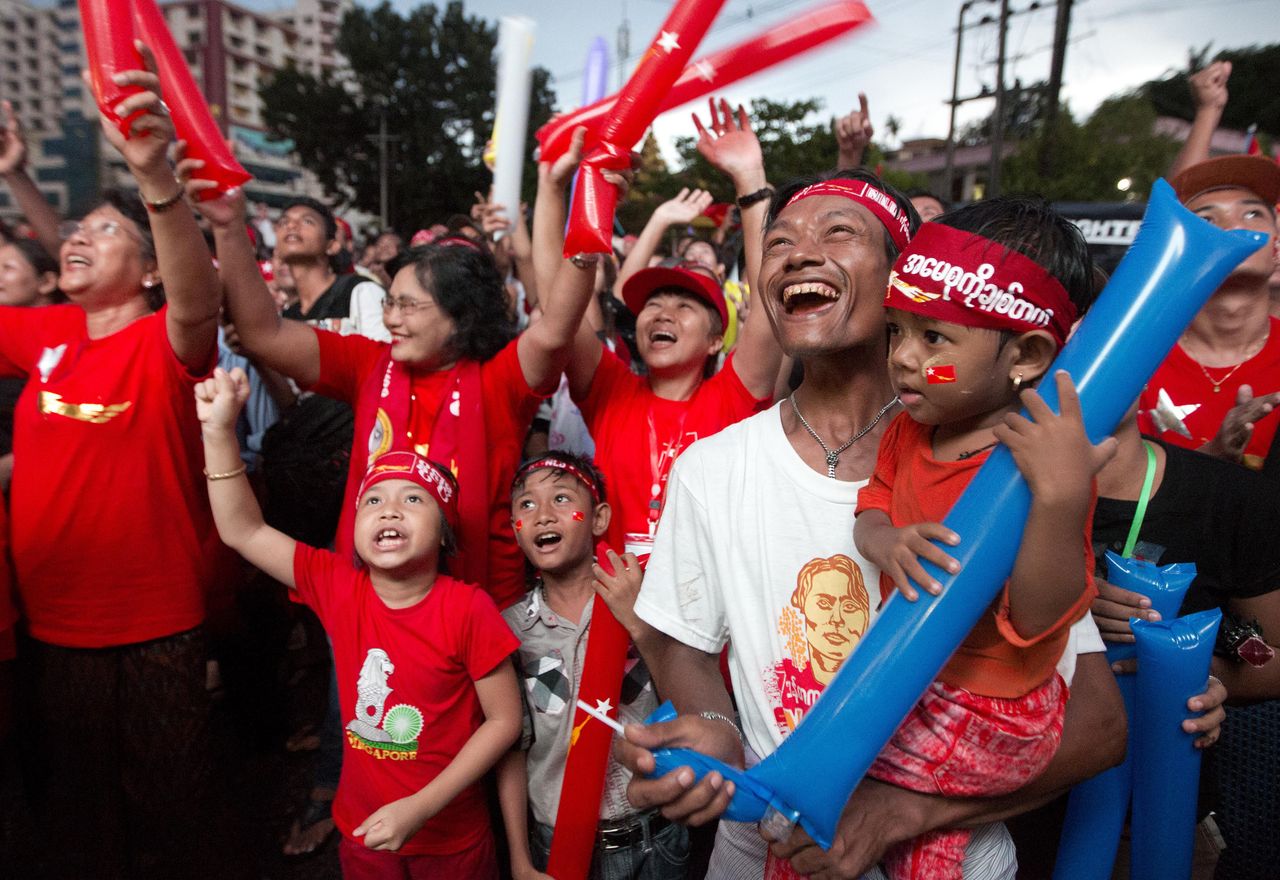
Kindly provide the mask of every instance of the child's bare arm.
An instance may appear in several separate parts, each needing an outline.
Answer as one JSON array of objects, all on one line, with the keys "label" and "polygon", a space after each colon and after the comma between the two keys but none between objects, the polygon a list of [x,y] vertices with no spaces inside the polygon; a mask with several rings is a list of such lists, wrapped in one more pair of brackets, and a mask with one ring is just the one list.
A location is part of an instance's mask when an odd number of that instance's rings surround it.
[{"label": "child's bare arm", "polygon": [[1010,621],[1017,633],[1030,639],[1052,628],[1079,601],[1085,587],[1086,569],[1082,539],[1092,500],[1092,480],[1114,453],[1117,442],[1111,437],[1094,446],[1085,434],[1079,400],[1073,382],[1064,370],[1054,376],[1059,392],[1060,414],[1054,414],[1034,390],[1024,391],[1021,399],[1032,419],[1011,413],[995,430],[997,439],[1008,447],[1032,492],[1032,504],[1009,586]]},{"label": "child's bare arm", "polygon": [[517,748],[504,755],[498,764],[497,777],[498,796],[510,852],[511,874],[514,880],[553,880],[549,876],[535,869],[529,848],[528,827],[528,802],[527,756],[525,752]]},{"label": "child's bare arm", "polygon": [[218,367],[212,376],[195,387],[197,414],[201,422],[210,502],[216,526],[223,541],[253,565],[291,589],[295,586],[293,566],[296,542],[285,534],[266,525],[260,508],[245,476],[235,431],[236,420],[249,394],[249,383],[244,371],[238,368],[229,373]]},{"label": "child's bare arm", "polygon": [[960,570],[959,562],[930,542],[935,539],[954,547],[961,540],[957,534],[939,523],[920,523],[898,528],[894,527],[888,515],[880,510],[865,510],[856,517],[854,529],[854,540],[859,552],[891,578],[900,593],[911,602],[919,597],[908,581],[908,577],[936,596],[941,590],[941,583],[927,575],[919,560],[924,559],[953,574]]},{"label": "child's bare arm", "polygon": [[366,818],[352,833],[354,837],[362,837],[368,849],[396,851],[432,817],[441,811],[465,788],[480,779],[507,751],[519,736],[521,727],[521,701],[514,667],[504,659],[495,669],[474,683],[485,719],[442,772],[427,785],[416,793],[383,806]]}]

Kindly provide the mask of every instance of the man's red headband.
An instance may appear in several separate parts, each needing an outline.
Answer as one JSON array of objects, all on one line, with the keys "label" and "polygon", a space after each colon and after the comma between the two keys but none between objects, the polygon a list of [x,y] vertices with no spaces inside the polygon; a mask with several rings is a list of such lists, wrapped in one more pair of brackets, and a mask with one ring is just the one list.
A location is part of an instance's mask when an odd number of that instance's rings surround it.
[{"label": "man's red headband", "polygon": [[834,179],[813,184],[802,189],[790,198],[785,207],[789,207],[802,199],[817,196],[837,196],[855,201],[868,209],[882,224],[899,251],[906,248],[911,239],[910,221],[906,212],[886,193],[867,182],[847,179]]},{"label": "man's red headband", "polygon": [[453,479],[440,467],[427,459],[407,451],[393,451],[380,456],[368,468],[357,493],[357,504],[371,487],[380,482],[393,479],[407,480],[423,488],[437,501],[445,521],[456,531],[458,526],[457,486]]},{"label": "man's red headband", "polygon": [[563,471],[573,476],[587,488],[591,495],[594,503],[599,504],[602,499],[600,489],[597,481],[581,468],[566,460],[553,456],[544,456],[527,463],[518,470],[513,481],[513,487],[526,479],[528,475],[534,471],[547,469]]},{"label": "man's red headband", "polygon": [[1062,347],[1078,314],[1062,285],[1041,266],[1024,255],[981,236],[936,223],[927,223],[921,227],[912,243],[898,257],[890,274],[885,306],[960,325],[1020,333],[1040,329],[1048,331]]}]

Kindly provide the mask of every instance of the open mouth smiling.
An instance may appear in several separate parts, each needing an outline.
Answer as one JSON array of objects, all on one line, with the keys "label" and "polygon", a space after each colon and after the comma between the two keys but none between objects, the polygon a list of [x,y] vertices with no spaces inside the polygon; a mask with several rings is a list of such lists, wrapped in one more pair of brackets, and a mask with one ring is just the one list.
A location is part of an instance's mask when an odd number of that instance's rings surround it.
[{"label": "open mouth smiling", "polygon": [[539,549],[548,549],[556,546],[563,540],[563,536],[557,532],[552,532],[551,531],[538,533],[533,540],[534,545]]},{"label": "open mouth smiling", "polygon": [[822,307],[840,299],[841,294],[836,288],[823,282],[813,281],[808,281],[790,284],[783,288],[781,295],[781,300],[785,310],[789,314]]}]

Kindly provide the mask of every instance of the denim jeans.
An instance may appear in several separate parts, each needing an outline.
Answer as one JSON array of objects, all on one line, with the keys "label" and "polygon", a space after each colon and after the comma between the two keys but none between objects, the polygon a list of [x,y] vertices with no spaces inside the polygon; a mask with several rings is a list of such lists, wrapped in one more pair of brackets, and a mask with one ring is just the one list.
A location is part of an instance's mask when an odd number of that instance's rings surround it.
[{"label": "denim jeans", "polygon": [[[606,850],[597,848],[593,856],[588,880],[685,880],[688,871],[689,851],[688,829],[680,824],[672,823],[644,842],[628,847]],[[545,870],[549,856],[553,830],[551,826],[530,821],[530,847],[533,864],[539,871]]]}]

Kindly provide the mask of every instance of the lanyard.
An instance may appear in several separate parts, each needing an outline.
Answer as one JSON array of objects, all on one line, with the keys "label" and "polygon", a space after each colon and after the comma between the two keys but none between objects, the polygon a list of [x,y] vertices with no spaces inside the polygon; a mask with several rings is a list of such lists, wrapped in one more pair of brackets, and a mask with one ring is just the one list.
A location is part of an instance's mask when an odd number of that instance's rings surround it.
[{"label": "lanyard", "polygon": [[679,455],[684,444],[684,425],[689,412],[689,407],[685,408],[677,423],[675,432],[664,448],[659,448],[659,443],[653,404],[651,402],[648,413],[649,455],[652,481],[650,492],[651,496],[648,506],[648,517],[651,533],[660,516],[665,490],[666,478],[674,461]]},{"label": "lanyard", "polygon": [[1150,498],[1156,470],[1156,457],[1154,449],[1150,442],[1144,440],[1143,443],[1146,451],[1147,461],[1143,485],[1134,516],[1122,553],[1125,558],[1132,558],[1134,549],[1147,509]]}]

